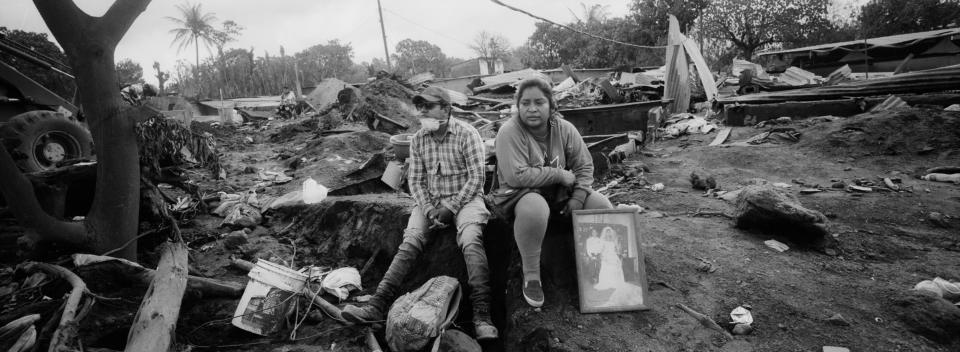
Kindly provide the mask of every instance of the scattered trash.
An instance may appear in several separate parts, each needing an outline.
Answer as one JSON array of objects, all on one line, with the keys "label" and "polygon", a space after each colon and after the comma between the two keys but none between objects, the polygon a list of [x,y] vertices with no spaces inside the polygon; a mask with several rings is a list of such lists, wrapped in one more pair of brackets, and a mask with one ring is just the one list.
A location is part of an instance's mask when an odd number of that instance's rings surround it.
[{"label": "scattered trash", "polygon": [[780,182],[776,182],[778,183],[773,183],[772,186],[780,188],[790,188],[793,186],[791,185],[786,183]]},{"label": "scattered trash", "polygon": [[812,194],[821,192],[824,190],[813,188],[803,188],[805,189],[801,189],[800,192],[802,194]]},{"label": "scattered trash", "polygon": [[854,185],[848,185],[847,188],[850,191],[864,193],[869,193],[873,191],[874,190],[870,187],[865,187]]},{"label": "scattered trash", "polygon": [[306,204],[313,204],[318,203],[325,199],[329,190],[324,186],[319,184],[311,178],[309,178],[303,182],[302,187],[302,192],[303,202]]},{"label": "scattered trash", "polygon": [[764,241],[764,244],[770,248],[775,250],[779,252],[784,252],[788,250],[789,246],[781,242],[774,240],[770,240]]},{"label": "scattered trash", "polygon": [[944,109],[944,111],[949,111],[960,112],[960,104],[952,104]]},{"label": "scattered trash", "polygon": [[263,181],[267,181],[263,184],[258,184],[258,186],[266,186],[272,184],[283,184],[289,182],[294,178],[288,176],[281,172],[269,171],[265,171],[261,169],[258,172],[258,178]]},{"label": "scattered trash", "polygon": [[228,194],[224,192],[220,192],[220,205],[212,213],[225,217],[220,225],[232,225],[244,227],[253,227],[260,224],[262,220],[259,201],[256,192],[250,191],[243,195],[235,194]]},{"label": "scattered trash", "polygon": [[665,122],[666,127],[662,128],[662,136],[666,138],[674,138],[688,134],[707,134],[718,128],[715,124],[710,123],[703,117],[688,113],[680,113],[672,116]]},{"label": "scattered trash", "polygon": [[956,184],[960,184],[960,174],[951,174],[935,173],[931,173],[921,177],[921,179],[930,181],[945,182],[951,182]]},{"label": "scattered trash", "polygon": [[742,306],[738,306],[738,307],[732,310],[730,314],[733,323],[738,324],[745,324],[749,325],[753,323],[753,318],[751,312]]},{"label": "scattered trash", "polygon": [[404,171],[405,163],[398,161],[389,161],[383,174],[381,177],[381,181],[382,181],[387,185],[395,190],[399,190],[403,183],[404,177]]},{"label": "scattered trash", "polygon": [[851,325],[842,315],[838,313],[826,319],[826,322],[833,325],[838,326],[849,326]]},{"label": "scattered trash", "polygon": [[259,335],[268,336],[278,332],[286,319],[287,308],[291,302],[290,297],[301,293],[306,283],[307,276],[292,269],[264,260],[260,258],[248,275],[250,277],[243,295],[238,303],[232,322],[234,326]]},{"label": "scattered trash", "polygon": [[850,352],[849,348],[830,346],[823,346],[823,351],[821,352]]},{"label": "scattered trash", "polygon": [[657,192],[661,191],[666,187],[661,183],[658,183],[651,185],[650,188],[652,191]]},{"label": "scattered trash", "polygon": [[364,303],[369,302],[372,297],[372,295],[359,295],[361,296],[357,296],[354,298],[356,302],[360,303]]},{"label": "scattered trash", "polygon": [[361,280],[359,271],[355,268],[351,267],[344,267],[332,271],[325,275],[321,284],[322,288],[326,291],[344,301],[349,296],[349,292],[355,290],[361,290]]},{"label": "scattered trash", "polygon": [[617,204],[616,207],[618,209],[635,209],[637,213],[640,213],[644,211],[644,208],[635,203],[630,203],[632,204]]},{"label": "scattered trash", "polygon": [[960,298],[960,282],[951,282],[938,277],[937,277],[932,280],[924,280],[915,285],[914,290],[927,291],[932,292],[938,296],[952,302],[957,302]]}]

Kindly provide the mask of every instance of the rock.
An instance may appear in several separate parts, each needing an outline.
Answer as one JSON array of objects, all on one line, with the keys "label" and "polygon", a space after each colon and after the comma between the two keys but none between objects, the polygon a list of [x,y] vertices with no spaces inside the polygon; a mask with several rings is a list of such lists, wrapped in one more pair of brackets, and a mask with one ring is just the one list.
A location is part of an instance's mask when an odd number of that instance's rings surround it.
[{"label": "rock", "polygon": [[223,240],[223,244],[224,248],[229,250],[233,250],[239,247],[244,244],[248,243],[248,240],[246,232],[242,230],[238,230],[229,233],[224,236]]},{"label": "rock", "polygon": [[440,351],[461,352],[481,352],[482,350],[480,345],[475,340],[465,333],[454,329],[449,329],[444,331],[440,341]]},{"label": "rock", "polygon": [[943,299],[938,297],[933,293],[924,291],[911,290],[905,292],[900,296],[893,299],[890,308],[900,321],[906,325],[907,329],[935,341],[942,343],[949,343],[960,340],[960,334],[955,333],[960,330],[960,308]]},{"label": "rock", "polygon": [[927,217],[930,222],[939,227],[944,228],[950,228],[951,226],[949,218],[938,212],[930,212]]},{"label": "rock", "polygon": [[710,175],[700,175],[693,171],[690,175],[690,180],[691,184],[694,189],[702,190],[717,189],[718,187],[717,183],[714,176]]},{"label": "rock", "polygon": [[849,348],[830,346],[823,346],[823,352],[850,352]]},{"label": "rock", "polygon": [[826,319],[826,323],[827,322],[832,325],[839,326],[849,326],[851,325],[842,315],[838,313]]},{"label": "rock", "polygon": [[734,215],[737,227],[745,229],[757,229],[767,232],[788,236],[794,242],[804,244],[810,244],[816,247],[826,247],[833,239],[823,226],[827,219],[823,213],[805,207],[792,195],[771,185],[752,185],[744,188],[740,193],[737,199]]},{"label": "rock", "polygon": [[746,335],[750,334],[753,330],[753,329],[752,325],[740,323],[742,324],[736,324],[732,330],[733,335]]},{"label": "rock", "polygon": [[846,184],[842,182],[836,182],[831,185],[831,188],[838,189],[842,189],[846,188]]}]

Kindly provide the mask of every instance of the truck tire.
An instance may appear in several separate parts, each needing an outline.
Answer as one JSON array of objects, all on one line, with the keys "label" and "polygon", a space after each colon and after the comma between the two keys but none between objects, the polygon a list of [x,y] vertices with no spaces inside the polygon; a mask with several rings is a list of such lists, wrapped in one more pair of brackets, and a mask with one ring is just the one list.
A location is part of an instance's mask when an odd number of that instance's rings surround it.
[{"label": "truck tire", "polygon": [[31,172],[55,169],[58,163],[65,160],[91,157],[93,149],[93,141],[90,133],[85,126],[72,116],[68,117],[61,113],[43,110],[37,110],[23,113],[12,118],[0,128],[0,139],[23,172]]}]

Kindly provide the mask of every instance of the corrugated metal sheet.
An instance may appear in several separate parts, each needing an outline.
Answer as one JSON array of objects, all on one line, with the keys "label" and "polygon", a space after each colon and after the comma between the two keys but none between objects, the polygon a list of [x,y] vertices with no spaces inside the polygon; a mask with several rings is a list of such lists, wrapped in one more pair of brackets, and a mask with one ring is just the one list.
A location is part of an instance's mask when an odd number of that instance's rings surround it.
[{"label": "corrugated metal sheet", "polygon": [[919,93],[956,90],[960,85],[960,64],[941,68],[900,74],[890,77],[857,81],[829,86],[752,94],[719,99],[718,103],[725,104],[772,103],[788,101],[801,101],[835,99],[854,96],[865,96],[910,93]]},{"label": "corrugated metal sheet", "polygon": [[[949,29],[945,29],[896,35],[867,39],[866,43],[870,48],[879,47],[893,47],[911,44],[916,41],[960,34],[960,28],[953,28]],[[823,52],[849,46],[862,46],[865,40],[855,40],[851,41],[823,44],[792,49],[773,51],[758,53],[758,56],[792,53],[810,51],[819,51]]]}]

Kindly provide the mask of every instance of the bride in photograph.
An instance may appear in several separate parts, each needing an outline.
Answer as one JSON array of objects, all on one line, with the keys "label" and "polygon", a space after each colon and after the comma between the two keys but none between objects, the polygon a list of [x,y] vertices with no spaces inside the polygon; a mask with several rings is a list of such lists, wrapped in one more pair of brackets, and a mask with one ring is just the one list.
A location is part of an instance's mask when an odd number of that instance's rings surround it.
[{"label": "bride in photograph", "polygon": [[600,266],[597,283],[593,286],[597,290],[603,290],[621,287],[625,283],[620,252],[620,244],[614,230],[608,226],[603,229],[601,235]]}]

